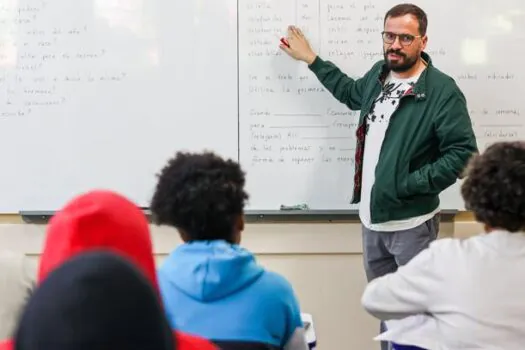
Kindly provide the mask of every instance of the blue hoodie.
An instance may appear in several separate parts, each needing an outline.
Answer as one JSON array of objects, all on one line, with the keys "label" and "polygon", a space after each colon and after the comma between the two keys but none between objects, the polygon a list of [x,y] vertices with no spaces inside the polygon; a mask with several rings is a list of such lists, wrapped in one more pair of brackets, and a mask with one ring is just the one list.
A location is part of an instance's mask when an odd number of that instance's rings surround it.
[{"label": "blue hoodie", "polygon": [[181,331],[207,338],[226,348],[228,343],[258,344],[277,349],[307,349],[302,324],[298,302],[291,286],[282,276],[264,269],[256,263],[253,254],[238,245],[233,245],[221,240],[215,241],[199,241],[183,244],[173,251],[163,264],[159,272],[159,284],[167,315],[171,326]]}]

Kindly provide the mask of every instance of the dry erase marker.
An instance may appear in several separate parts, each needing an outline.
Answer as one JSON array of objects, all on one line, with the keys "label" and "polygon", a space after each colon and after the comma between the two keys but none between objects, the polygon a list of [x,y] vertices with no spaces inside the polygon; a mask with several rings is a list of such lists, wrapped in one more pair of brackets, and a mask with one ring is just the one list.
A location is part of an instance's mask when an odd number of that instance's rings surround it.
[{"label": "dry erase marker", "polygon": [[280,42],[287,47],[290,48],[290,46],[286,39],[283,37],[281,39],[280,37]]},{"label": "dry erase marker", "polygon": [[285,37],[280,36],[275,33],[274,34],[279,41],[285,46],[289,48],[290,48],[290,46],[288,42],[285,38]]}]

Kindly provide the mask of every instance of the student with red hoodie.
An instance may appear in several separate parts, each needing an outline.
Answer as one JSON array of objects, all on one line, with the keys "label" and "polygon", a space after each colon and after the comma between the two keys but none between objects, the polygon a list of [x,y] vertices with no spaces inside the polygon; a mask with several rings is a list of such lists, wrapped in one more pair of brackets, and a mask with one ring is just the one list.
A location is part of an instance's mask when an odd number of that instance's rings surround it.
[{"label": "student with red hoodie", "polygon": [[[40,261],[37,281],[41,282],[56,268],[72,257],[88,251],[105,249],[122,256],[134,263],[151,283],[160,298],[148,221],[139,208],[123,196],[109,191],[93,191],[75,198],[51,219],[48,227],[42,255]],[[176,331],[173,332],[177,350],[212,350],[217,348],[206,340]],[[8,340],[0,345],[0,350],[14,349],[13,340]]]}]

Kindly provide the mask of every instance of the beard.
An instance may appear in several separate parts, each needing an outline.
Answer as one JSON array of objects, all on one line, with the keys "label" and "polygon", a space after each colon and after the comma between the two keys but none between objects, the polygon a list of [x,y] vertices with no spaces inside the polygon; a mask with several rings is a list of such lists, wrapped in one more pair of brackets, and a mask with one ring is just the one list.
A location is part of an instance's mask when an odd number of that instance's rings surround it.
[{"label": "beard", "polygon": [[[398,50],[394,50],[390,49],[391,50],[384,51],[384,59],[387,64],[387,67],[394,72],[399,73],[405,72],[412,68],[416,64],[418,60],[418,56],[410,57]],[[395,62],[387,58],[390,53],[397,54],[400,58]]]}]

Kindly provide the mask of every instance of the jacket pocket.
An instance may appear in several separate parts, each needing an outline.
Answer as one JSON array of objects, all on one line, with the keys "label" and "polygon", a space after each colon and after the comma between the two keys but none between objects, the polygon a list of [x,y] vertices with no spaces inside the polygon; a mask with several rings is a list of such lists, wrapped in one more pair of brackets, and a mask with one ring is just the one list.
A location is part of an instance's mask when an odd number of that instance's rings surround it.
[{"label": "jacket pocket", "polygon": [[402,198],[409,198],[411,197],[419,194],[419,192],[417,192],[417,182],[416,173],[414,172],[415,173],[410,173],[405,176],[401,182],[401,184],[398,190],[399,197]]},{"label": "jacket pocket", "polygon": [[420,171],[421,167],[411,170],[409,168],[408,161],[407,164],[403,169],[398,179],[397,188],[397,192],[400,199],[405,199],[420,195],[425,194],[424,190],[420,184],[420,179],[417,178],[420,176]]},{"label": "jacket pocket", "polygon": [[414,194],[410,192],[409,185],[409,180],[410,176],[414,176],[412,175],[414,174],[409,172],[409,167],[408,162],[404,163],[406,164],[399,173],[398,178],[397,185],[396,183],[397,194],[400,199],[405,199],[410,197]]},{"label": "jacket pocket", "polygon": [[[373,197],[372,202],[376,204],[385,208],[400,207],[402,203],[396,190],[395,191],[396,186],[394,181],[390,182],[383,183],[375,182],[373,189]],[[396,177],[392,177],[393,180]]]}]

